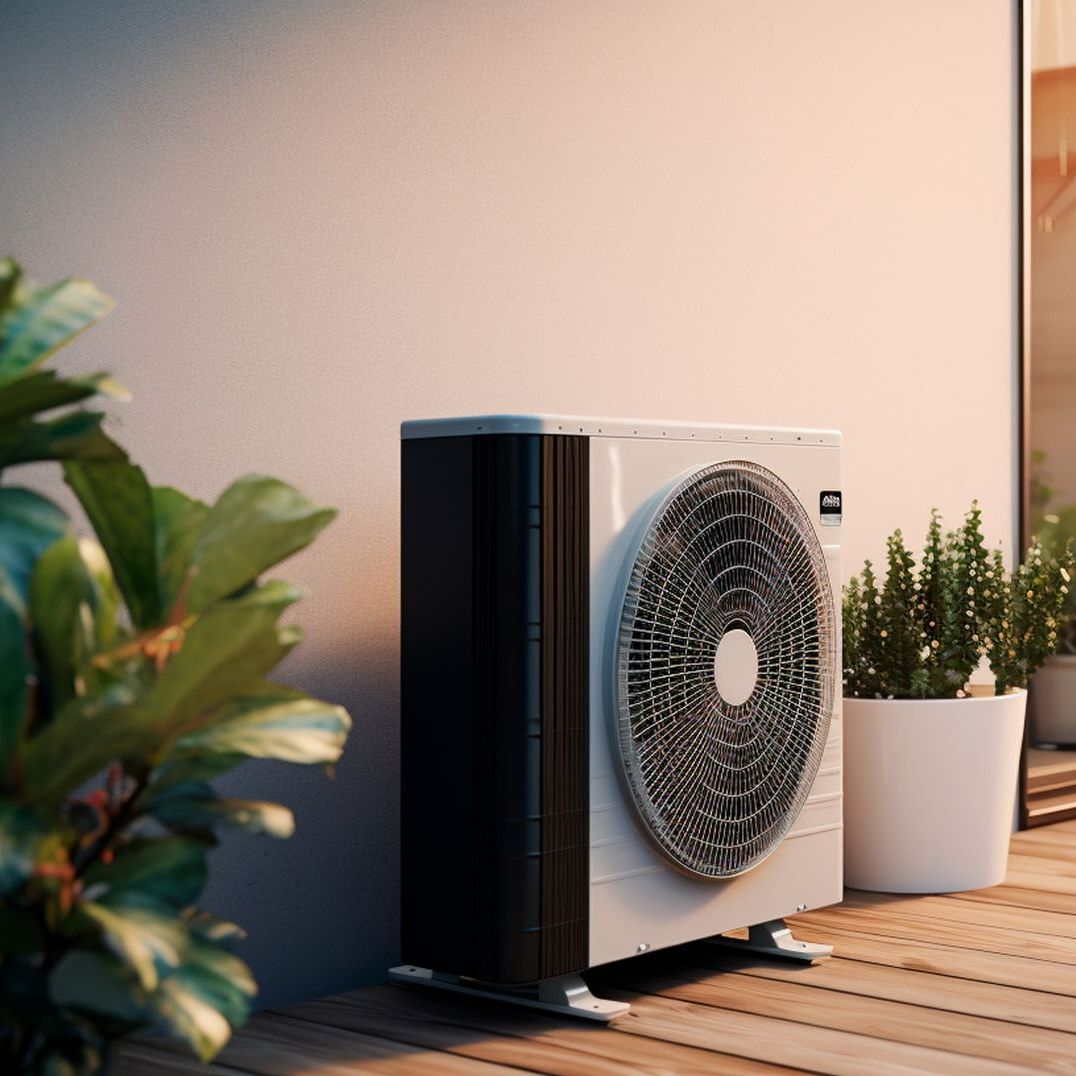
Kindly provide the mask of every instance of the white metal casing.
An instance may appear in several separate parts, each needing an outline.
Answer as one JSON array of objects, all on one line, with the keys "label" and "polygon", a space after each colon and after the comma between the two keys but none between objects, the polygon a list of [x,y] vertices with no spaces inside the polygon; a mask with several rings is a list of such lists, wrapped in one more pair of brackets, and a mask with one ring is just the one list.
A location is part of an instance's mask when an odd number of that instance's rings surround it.
[{"label": "white metal casing", "polygon": [[814,785],[797,821],[776,851],[756,868],[724,881],[693,878],[675,869],[650,843],[623,788],[614,747],[615,709],[612,666],[626,578],[641,537],[665,495],[686,474],[714,463],[744,459],[774,471],[797,495],[814,523],[825,557],[836,612],[840,609],[839,526],[820,524],[819,492],[841,489],[839,435],[832,431],[779,431],[726,426],[712,428],[712,438],[680,437],[675,429],[658,438],[595,436],[590,443],[590,608],[591,612],[590,861],[590,962],[595,965],[841,901],[842,897],[842,800],[839,639],[834,652],[835,705],[826,748]]}]

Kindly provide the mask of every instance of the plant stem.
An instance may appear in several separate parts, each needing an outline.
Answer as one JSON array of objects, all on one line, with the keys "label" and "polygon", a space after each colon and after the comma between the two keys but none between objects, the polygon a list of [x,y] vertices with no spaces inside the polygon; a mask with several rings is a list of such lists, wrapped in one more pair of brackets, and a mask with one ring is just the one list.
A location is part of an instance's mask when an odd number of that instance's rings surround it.
[{"label": "plant stem", "polygon": [[79,880],[94,861],[100,857],[131,819],[134,812],[136,802],[146,787],[149,776],[148,772],[138,777],[130,794],[122,800],[117,810],[113,813],[105,830],[93,843],[80,859],[75,868],[75,878]]}]

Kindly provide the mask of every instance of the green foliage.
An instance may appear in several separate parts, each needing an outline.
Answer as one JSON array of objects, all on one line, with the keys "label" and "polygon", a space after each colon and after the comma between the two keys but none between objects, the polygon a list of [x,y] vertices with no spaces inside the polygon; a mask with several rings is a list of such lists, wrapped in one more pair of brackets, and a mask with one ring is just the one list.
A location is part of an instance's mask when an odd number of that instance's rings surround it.
[{"label": "green foliage", "polygon": [[[1036,451],[1032,457],[1031,486],[1031,534],[1041,542],[1044,551],[1048,556],[1057,557],[1069,542],[1076,545],[1076,504],[1069,504],[1058,507],[1053,506],[1055,491],[1046,481],[1044,452]],[[1070,587],[1058,626],[1059,640],[1058,649],[1076,655],[1076,592]]]},{"label": "green foliage", "polygon": [[1018,566],[992,613],[989,623],[991,638],[991,664],[997,678],[999,692],[1012,686],[1025,686],[1028,678],[1048,656],[1058,650],[1073,565],[1071,546],[1067,546],[1061,564],[1046,553],[1039,539],[1035,538],[1024,561]]},{"label": "green foliage", "polygon": [[1000,550],[988,550],[982,535],[981,511],[974,502],[960,529],[943,535],[939,513],[933,510],[918,568],[898,529],[888,540],[888,574],[880,592],[870,563],[844,587],[843,602],[844,683],[847,696],[871,698],[949,698],[962,696],[973,672],[986,656],[995,675],[997,694],[1026,685],[1028,677],[1058,646],[1074,557],[1069,542],[1051,554],[1036,538],[1022,564],[1008,577]]},{"label": "green foliage", "polygon": [[920,645],[920,632],[914,593],[913,558],[905,546],[899,529],[887,541],[888,569],[879,607],[880,641],[879,663],[884,675],[898,683],[913,683],[917,674]]},{"label": "green foliage", "polygon": [[345,710],[268,680],[273,667],[299,640],[298,630],[279,621],[300,593],[286,582],[261,580],[264,573],[313,540],[335,515],[277,480],[253,475],[235,482],[210,506],[168,487],[154,487],[102,430],[102,415],[78,409],[42,419],[41,413],[80,403],[97,393],[124,394],[106,375],[67,379],[39,367],[57,348],[100,318],[112,304],[90,284],[75,280],[44,289],[27,283],[11,258],[0,265],[0,468],[33,459],[58,459],[97,536],[78,539],[62,509],[31,490],[0,484],[0,1071],[42,1073],[103,1071],[113,1039],[138,1028],[153,1027],[175,1036],[204,1060],[214,1055],[246,1017],[257,987],[245,965],[228,949],[242,931],[197,909],[218,827],[231,826],[283,839],[295,829],[291,812],[280,804],[220,798],[210,782],[251,757],[330,766],[340,757],[351,723]]}]

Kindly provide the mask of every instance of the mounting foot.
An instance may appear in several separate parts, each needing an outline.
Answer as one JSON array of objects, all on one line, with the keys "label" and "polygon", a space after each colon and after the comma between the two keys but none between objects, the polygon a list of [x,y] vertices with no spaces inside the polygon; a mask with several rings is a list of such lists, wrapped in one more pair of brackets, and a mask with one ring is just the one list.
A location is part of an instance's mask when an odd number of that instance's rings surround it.
[{"label": "mounting foot", "polygon": [[708,944],[806,963],[814,963],[832,956],[833,946],[797,940],[783,919],[776,919],[765,923],[752,925],[747,940],[718,936],[707,939]]},{"label": "mounting foot", "polygon": [[626,1003],[598,998],[592,994],[580,975],[567,975],[524,986],[499,985],[440,973],[414,966],[402,965],[389,969],[388,976],[390,982],[427,986],[462,994],[487,998],[600,1022],[608,1022],[628,1012],[631,1007]]}]

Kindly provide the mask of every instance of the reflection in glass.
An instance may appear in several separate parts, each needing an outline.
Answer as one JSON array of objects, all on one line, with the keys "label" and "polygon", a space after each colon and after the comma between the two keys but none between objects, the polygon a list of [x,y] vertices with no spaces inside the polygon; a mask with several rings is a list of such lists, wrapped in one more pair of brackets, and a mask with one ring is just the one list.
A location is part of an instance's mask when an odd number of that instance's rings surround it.
[{"label": "reflection in glass", "polygon": [[[1071,538],[1076,544],[1076,0],[1031,0],[1027,30],[1030,40],[1029,230],[1030,234],[1029,361],[1030,527],[1048,547],[1058,548]],[[1076,592],[1070,596],[1068,621],[1058,626],[1064,649],[1033,678],[1031,728],[1027,778],[1029,825],[1076,816]]]}]

